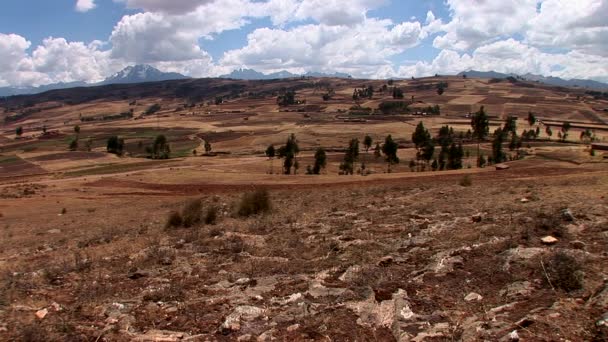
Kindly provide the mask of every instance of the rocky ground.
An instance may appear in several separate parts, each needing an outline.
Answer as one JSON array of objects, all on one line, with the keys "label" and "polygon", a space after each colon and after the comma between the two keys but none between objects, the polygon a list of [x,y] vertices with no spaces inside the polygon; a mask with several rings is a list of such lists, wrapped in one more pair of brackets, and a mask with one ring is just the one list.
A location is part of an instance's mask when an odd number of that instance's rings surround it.
[{"label": "rocky ground", "polygon": [[[164,219],[171,210],[179,210],[187,198],[144,205],[153,216],[140,208],[132,213],[137,222],[110,231],[92,229],[87,238],[61,237],[68,229],[63,227],[44,234],[60,236],[19,250],[4,243],[0,279],[0,339],[32,341],[257,341],[329,340],[334,341],[606,341],[608,332],[608,177],[604,171],[548,177],[472,177],[472,186],[460,186],[456,177],[369,184],[270,190],[272,210],[269,214],[245,218],[235,215],[241,193],[219,192],[203,196],[203,209],[218,207],[217,224],[198,224],[193,227],[166,229]],[[47,189],[41,186],[27,196],[39,196]],[[23,193],[24,189],[14,187],[5,193]],[[89,216],[104,214],[90,210]],[[74,219],[72,225],[84,224]]]}]

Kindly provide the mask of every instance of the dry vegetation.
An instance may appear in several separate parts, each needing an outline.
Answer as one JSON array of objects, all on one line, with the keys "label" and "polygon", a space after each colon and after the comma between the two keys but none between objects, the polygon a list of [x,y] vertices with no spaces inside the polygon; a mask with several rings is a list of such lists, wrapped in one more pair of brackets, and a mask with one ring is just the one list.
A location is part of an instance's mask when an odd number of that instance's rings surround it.
[{"label": "dry vegetation", "polygon": [[[507,114],[519,115],[518,130],[529,129],[525,116],[532,109],[542,121],[554,122],[555,132],[565,119],[573,122],[570,140],[577,140],[581,129],[592,126],[600,140],[604,138],[607,102],[586,96],[583,91],[493,83],[486,80],[441,78],[450,84],[443,95],[436,95],[433,78],[398,82],[408,100],[413,94],[420,109],[440,104],[442,116],[369,115],[362,121],[351,121],[352,91],[366,84],[380,90],[384,81],[336,80],[292,80],[255,82],[219,81],[184,81],[106,88],[106,98],[87,89],[77,95],[63,90],[25,99],[15,98],[2,102],[10,108],[3,115],[22,113],[23,101],[32,100],[34,110],[17,121],[3,124],[0,139],[0,340],[31,341],[266,341],[330,340],[335,341],[510,341],[605,341],[608,337],[608,168],[602,151],[591,157],[587,144],[541,139],[530,142],[523,159],[508,162],[506,170],[466,168],[475,161],[476,141],[465,142],[464,170],[413,173],[407,165],[416,152],[410,138],[419,119],[434,133],[447,123],[461,133],[470,127],[464,115],[484,104],[492,117],[491,132]],[[399,145],[400,162],[388,175],[385,160],[361,149],[359,162],[364,161],[369,175],[338,176],[338,169],[349,141],[367,134],[379,142],[391,133]],[[290,132],[298,136],[300,170],[297,175],[280,175],[281,161],[264,157],[268,144],[282,145]],[[170,143],[172,160],[150,160],[143,158],[158,134],[164,134]],[[320,176],[303,174],[319,145],[327,150],[327,167]],[[297,88],[297,96],[307,104],[278,108],[275,94],[284,87]],[[133,107],[134,119],[81,122],[77,118],[126,112]],[[121,157],[105,153],[107,139],[114,134],[124,139],[126,153]],[[390,95],[377,93],[359,106],[375,108]],[[66,151],[79,123],[79,151]],[[162,107],[157,113],[135,120],[157,102]],[[335,94],[324,102],[327,85],[328,81]],[[17,126],[25,127],[23,137],[14,139]],[[210,103],[217,95],[227,98],[221,105]],[[485,141],[480,148],[486,155],[492,146]],[[39,128],[44,125],[51,135],[41,135]],[[91,152],[82,148],[90,138]]]}]

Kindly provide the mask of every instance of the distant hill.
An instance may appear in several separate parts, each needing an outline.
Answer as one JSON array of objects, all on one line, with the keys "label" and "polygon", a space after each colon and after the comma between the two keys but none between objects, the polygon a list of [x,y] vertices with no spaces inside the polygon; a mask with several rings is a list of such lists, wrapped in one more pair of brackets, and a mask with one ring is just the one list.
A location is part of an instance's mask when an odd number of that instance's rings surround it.
[{"label": "distant hill", "polygon": [[228,74],[220,76],[220,78],[224,78],[242,80],[259,80],[282,79],[286,78],[307,77],[317,77],[348,78],[352,78],[350,75],[342,73],[329,74],[317,72],[310,72],[301,75],[292,73],[287,71],[282,71],[274,73],[269,74],[265,74],[252,69],[237,69]]},{"label": "distant hill", "polygon": [[130,66],[98,83],[88,83],[80,81],[75,82],[50,84],[37,87],[0,87],[0,96],[26,95],[42,93],[51,90],[64,89],[80,87],[86,87],[115,84],[125,84],[151,82],[173,80],[188,79],[190,78],[179,73],[163,72],[149,65],[137,65]]},{"label": "distant hill", "polygon": [[456,76],[461,76],[465,75],[471,78],[486,78],[505,79],[509,77],[514,77],[520,79],[556,86],[580,88],[598,90],[608,90],[608,84],[591,80],[575,79],[566,80],[558,77],[547,77],[539,75],[530,74],[530,73],[524,75],[510,74],[506,74],[493,71],[489,71],[485,72],[481,71],[469,70],[471,71],[461,72]]}]

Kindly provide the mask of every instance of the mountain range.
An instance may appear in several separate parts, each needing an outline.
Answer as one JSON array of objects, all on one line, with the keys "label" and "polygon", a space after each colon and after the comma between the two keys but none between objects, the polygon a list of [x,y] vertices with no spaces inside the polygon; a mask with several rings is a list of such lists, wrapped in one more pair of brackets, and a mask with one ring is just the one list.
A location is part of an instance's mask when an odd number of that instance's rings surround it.
[{"label": "mountain range", "polygon": [[352,76],[344,73],[337,73],[331,74],[316,72],[308,72],[304,74],[294,74],[290,72],[286,71],[282,71],[269,74],[265,74],[251,69],[236,69],[229,74],[220,76],[220,78],[224,78],[244,80],[260,80],[281,79],[285,78],[308,77],[317,77],[322,78],[322,77],[345,78],[352,78]]},{"label": "mountain range", "polygon": [[190,78],[179,73],[167,72],[163,72],[149,65],[136,65],[134,66],[129,66],[119,72],[108,77],[104,80],[96,83],[76,82],[50,84],[37,87],[0,87],[0,96],[7,96],[42,93],[50,90],[83,87],[99,86],[113,84],[125,84],[136,83],[153,82],[183,79]]},{"label": "mountain range", "polygon": [[471,71],[461,72],[456,76],[461,76],[465,75],[472,78],[486,78],[505,79],[511,77],[518,79],[535,82],[556,86],[567,87],[582,88],[596,90],[601,90],[605,91],[608,90],[608,84],[592,80],[576,79],[572,79],[568,80],[556,77],[549,76],[549,77],[542,76],[529,73],[522,75],[513,74],[513,73],[508,74],[491,71],[484,72],[482,71],[469,70]]},{"label": "mountain range", "polygon": [[[50,84],[37,87],[0,87],[0,96],[8,96],[43,93],[50,90],[80,87],[87,87],[114,84],[125,84],[151,82],[186,79],[191,78],[181,74],[172,72],[163,72],[149,65],[136,65],[128,67],[98,83],[88,83],[80,81],[75,82]],[[557,86],[568,87],[576,87],[595,90],[608,91],[608,84],[591,80],[575,79],[567,80],[556,77],[548,77],[530,74],[521,75],[500,73],[492,71],[484,72],[480,71],[471,70],[459,73],[458,76],[466,75],[467,77],[478,78],[493,78],[504,79],[510,77]],[[220,76],[220,78],[226,78],[244,80],[264,80],[290,78],[305,77],[319,77],[352,78],[347,74],[338,72],[331,74],[316,72],[309,72],[300,75],[285,71],[278,72],[269,74],[265,74],[252,69],[238,69],[228,74]]]}]

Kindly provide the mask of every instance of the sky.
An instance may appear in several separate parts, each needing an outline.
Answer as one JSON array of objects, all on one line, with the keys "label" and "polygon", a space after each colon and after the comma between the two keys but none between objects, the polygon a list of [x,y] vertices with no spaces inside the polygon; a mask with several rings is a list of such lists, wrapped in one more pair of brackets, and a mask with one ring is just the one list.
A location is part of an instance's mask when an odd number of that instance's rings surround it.
[{"label": "sky", "polygon": [[73,81],[98,82],[130,65],[149,64],[165,71],[179,72],[190,77],[215,77],[243,67],[267,73],[285,70],[293,73],[318,72],[343,72],[358,78],[407,78],[474,70],[588,79],[608,82],[608,0],[286,0],[3,0],[0,4],[0,86],[30,86]]}]

